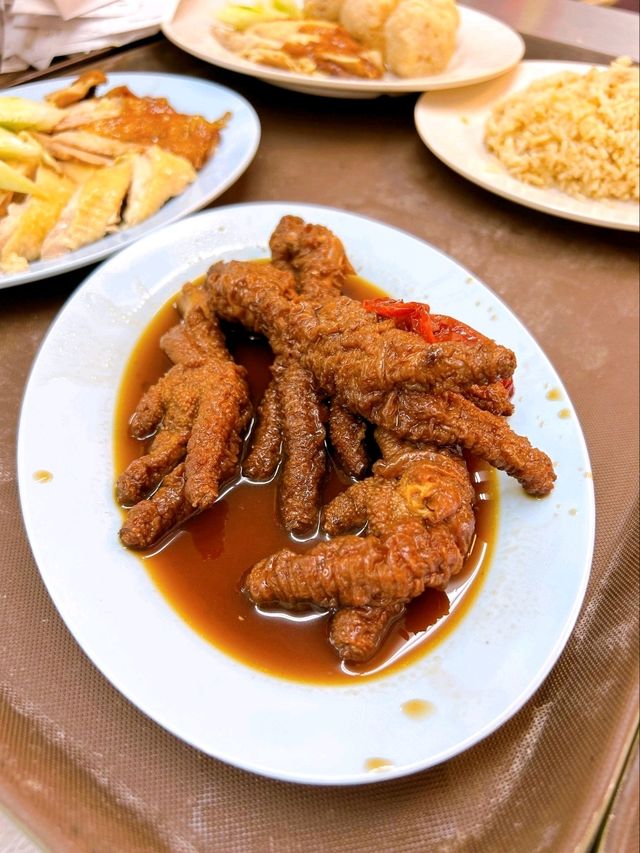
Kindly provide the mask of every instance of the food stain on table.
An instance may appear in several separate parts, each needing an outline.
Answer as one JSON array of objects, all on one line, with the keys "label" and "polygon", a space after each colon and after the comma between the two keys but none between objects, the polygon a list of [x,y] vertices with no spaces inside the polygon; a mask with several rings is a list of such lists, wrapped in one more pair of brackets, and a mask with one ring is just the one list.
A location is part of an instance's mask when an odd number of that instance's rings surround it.
[{"label": "food stain on table", "polygon": [[50,471],[42,469],[38,469],[33,474],[33,479],[38,482],[43,483],[49,482],[53,479],[53,475]]},{"label": "food stain on table", "polygon": [[[476,495],[476,532],[463,571],[452,580],[446,592],[431,588],[409,603],[403,616],[396,622],[382,648],[366,664],[348,664],[337,659],[328,639],[330,613],[313,609],[301,612],[279,609],[259,609],[240,591],[245,572],[264,556],[286,547],[304,551],[327,536],[322,533],[305,540],[293,539],[278,522],[277,507],[278,477],[266,483],[255,483],[241,477],[227,485],[213,507],[182,525],[150,550],[139,553],[146,570],[167,601],[192,628],[219,649],[250,667],[280,677],[305,683],[353,685],[354,680],[385,675],[418,659],[453,630],[474,600],[491,559],[497,527],[498,501],[498,479],[488,464],[471,458],[467,460]],[[165,372],[171,363],[158,346],[159,339],[179,318],[172,300],[154,317],[131,354],[121,384],[115,420],[115,476],[143,451],[143,443],[128,437],[128,421],[142,393]],[[237,362],[247,369],[252,399],[255,405],[260,399],[270,377],[271,350],[262,338],[254,338],[235,326],[226,329],[228,346]],[[324,497],[326,503],[352,482],[333,464],[326,479]],[[380,291],[355,276],[346,293],[360,299],[380,296]]]}]

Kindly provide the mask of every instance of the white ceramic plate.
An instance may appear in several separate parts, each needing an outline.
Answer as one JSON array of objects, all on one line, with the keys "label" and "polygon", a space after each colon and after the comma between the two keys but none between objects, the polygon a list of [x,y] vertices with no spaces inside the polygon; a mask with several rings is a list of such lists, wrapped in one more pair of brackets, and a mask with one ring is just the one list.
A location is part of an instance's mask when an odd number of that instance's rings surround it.
[{"label": "white ceramic plate", "polygon": [[[235,765],[278,779],[320,784],[363,783],[405,775],[441,762],[478,742],[513,715],[541,683],[560,654],[577,617],[590,570],[594,529],[593,491],[588,456],[576,414],[553,367],[521,323],[493,293],[453,260],[416,238],[372,220],[336,210],[293,203],[267,203],[217,208],[150,234],[101,265],[74,294],[59,315],[42,346],[28,382],[19,425],[18,478],[26,529],[43,579],[66,624],[91,660],[126,697],[168,730],[208,754]],[[549,498],[533,501],[510,477],[500,477],[501,507],[495,557],[476,599],[458,626],[427,655],[393,675],[343,686],[316,686],[272,677],[241,664],[201,638],[171,609],[136,556],[119,545],[120,514],[113,497],[113,430],[116,395],[130,351],[154,314],[185,282],[219,259],[265,257],[272,228],[286,212],[329,226],[341,237],[358,272],[400,298],[427,300],[435,310],[454,315],[514,349],[518,355],[516,429],[550,454],[557,466],[558,482]],[[430,716],[416,721],[402,712],[403,702],[423,698],[434,708]],[[390,763],[383,771],[368,772],[366,761],[377,756]],[[54,475],[47,483],[33,477],[42,469]]]},{"label": "white ceramic plate", "polygon": [[212,26],[216,20],[216,11],[227,5],[227,0],[182,0],[172,20],[163,26],[164,35],[181,49],[217,66],[262,79],[276,85],[310,94],[338,97],[374,97],[384,94],[415,92],[463,86],[499,75],[514,66],[524,54],[524,43],[519,34],[500,21],[470,8],[459,6],[461,18],[457,47],[445,72],[425,77],[402,79],[389,74],[378,80],[314,77],[267,67],[246,60],[224,48],[212,34]]},{"label": "white ceramic plate", "polygon": [[559,190],[538,188],[527,184],[510,175],[497,158],[485,148],[483,141],[485,123],[494,107],[505,98],[524,89],[535,80],[563,71],[575,71],[585,73],[594,66],[584,63],[533,60],[524,62],[503,77],[455,92],[426,93],[418,101],[415,108],[415,122],[419,135],[430,150],[447,165],[466,178],[484,188],[520,204],[564,218],[624,230],[639,230],[639,206],[633,202],[582,199],[573,197]]},{"label": "white ceramic plate", "polygon": [[[98,88],[98,93],[117,86],[126,85],[138,96],[166,97],[176,110],[189,114],[199,114],[209,120],[217,119],[227,111],[233,114],[231,119],[221,133],[220,142],[214,154],[199,172],[196,180],[179,196],[168,201],[157,213],[138,225],[118,232],[54,260],[32,262],[24,272],[5,275],[0,272],[0,289],[51,277],[98,261],[138,239],[144,234],[175,221],[205,206],[219,196],[239,178],[252,161],[260,141],[260,122],[252,106],[240,95],[224,86],[190,77],[169,74],[128,72],[108,74],[108,84]],[[76,77],[71,77],[28,84],[10,89],[5,93],[40,101],[48,93],[64,87]]]}]

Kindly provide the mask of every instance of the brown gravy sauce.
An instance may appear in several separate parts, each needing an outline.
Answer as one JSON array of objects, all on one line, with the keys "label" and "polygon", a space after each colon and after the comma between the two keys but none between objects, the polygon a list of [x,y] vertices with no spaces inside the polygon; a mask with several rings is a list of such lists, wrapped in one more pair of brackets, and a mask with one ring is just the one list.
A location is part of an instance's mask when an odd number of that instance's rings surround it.
[{"label": "brown gravy sauce", "polygon": [[[472,602],[490,563],[497,526],[498,492],[496,473],[485,462],[469,459],[477,494],[476,535],[462,573],[453,580],[446,592],[429,590],[410,604],[375,657],[364,665],[341,665],[327,638],[329,614],[313,612],[301,615],[278,611],[258,611],[240,592],[241,579],[246,570],[263,557],[285,546],[304,550],[318,540],[294,541],[277,522],[277,480],[261,485],[241,479],[227,488],[212,508],[187,522],[151,549],[138,555],[163,596],[190,626],[219,649],[247,665],[278,677],[319,684],[353,684],[353,678],[374,677],[406,665],[425,653],[455,627]],[[115,437],[114,480],[127,464],[145,450],[142,443],[128,436],[128,421],[142,393],[171,365],[158,346],[161,335],[179,320],[173,299],[157,313],[135,346],[123,375],[115,415]],[[237,361],[247,367],[253,401],[257,404],[270,376],[271,354],[267,344],[234,329],[229,334],[229,347]],[[345,292],[354,298],[361,299],[384,295],[370,284],[354,277]],[[326,498],[330,499],[350,482],[334,468],[327,477]]]},{"label": "brown gravy sauce", "polygon": [[421,699],[412,699],[402,703],[402,710],[405,715],[413,719],[421,719],[426,717],[433,713],[436,707],[431,702]]},{"label": "brown gravy sauce", "polygon": [[364,769],[367,771],[372,772],[391,769],[394,763],[387,759],[378,757],[367,758],[364,764]]}]

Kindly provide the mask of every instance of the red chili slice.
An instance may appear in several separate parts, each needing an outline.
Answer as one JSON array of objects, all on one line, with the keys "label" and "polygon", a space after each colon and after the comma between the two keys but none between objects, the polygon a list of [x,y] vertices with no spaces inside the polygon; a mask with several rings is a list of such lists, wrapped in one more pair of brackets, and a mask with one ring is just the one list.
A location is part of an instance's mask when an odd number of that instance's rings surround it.
[{"label": "red chili slice", "polygon": [[[475,342],[490,339],[461,321],[446,315],[432,314],[427,303],[409,302],[387,298],[377,298],[362,301],[363,307],[368,311],[376,314],[381,317],[395,320],[396,326],[404,330],[417,333],[426,341],[430,343],[448,341]],[[511,397],[514,392],[514,384],[512,378],[501,380]]]}]

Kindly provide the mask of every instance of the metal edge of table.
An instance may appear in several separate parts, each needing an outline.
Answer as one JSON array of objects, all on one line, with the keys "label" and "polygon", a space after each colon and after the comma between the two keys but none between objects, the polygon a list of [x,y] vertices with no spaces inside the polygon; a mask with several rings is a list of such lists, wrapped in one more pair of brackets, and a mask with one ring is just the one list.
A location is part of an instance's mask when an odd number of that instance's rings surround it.
[{"label": "metal edge of table", "polygon": [[504,21],[523,35],[543,39],[562,47],[597,52],[614,57],[625,55],[637,61],[640,57],[639,35],[640,31],[639,15],[632,11],[610,7],[595,6],[573,0],[539,0],[535,3],[528,0],[463,0],[467,4]]}]

